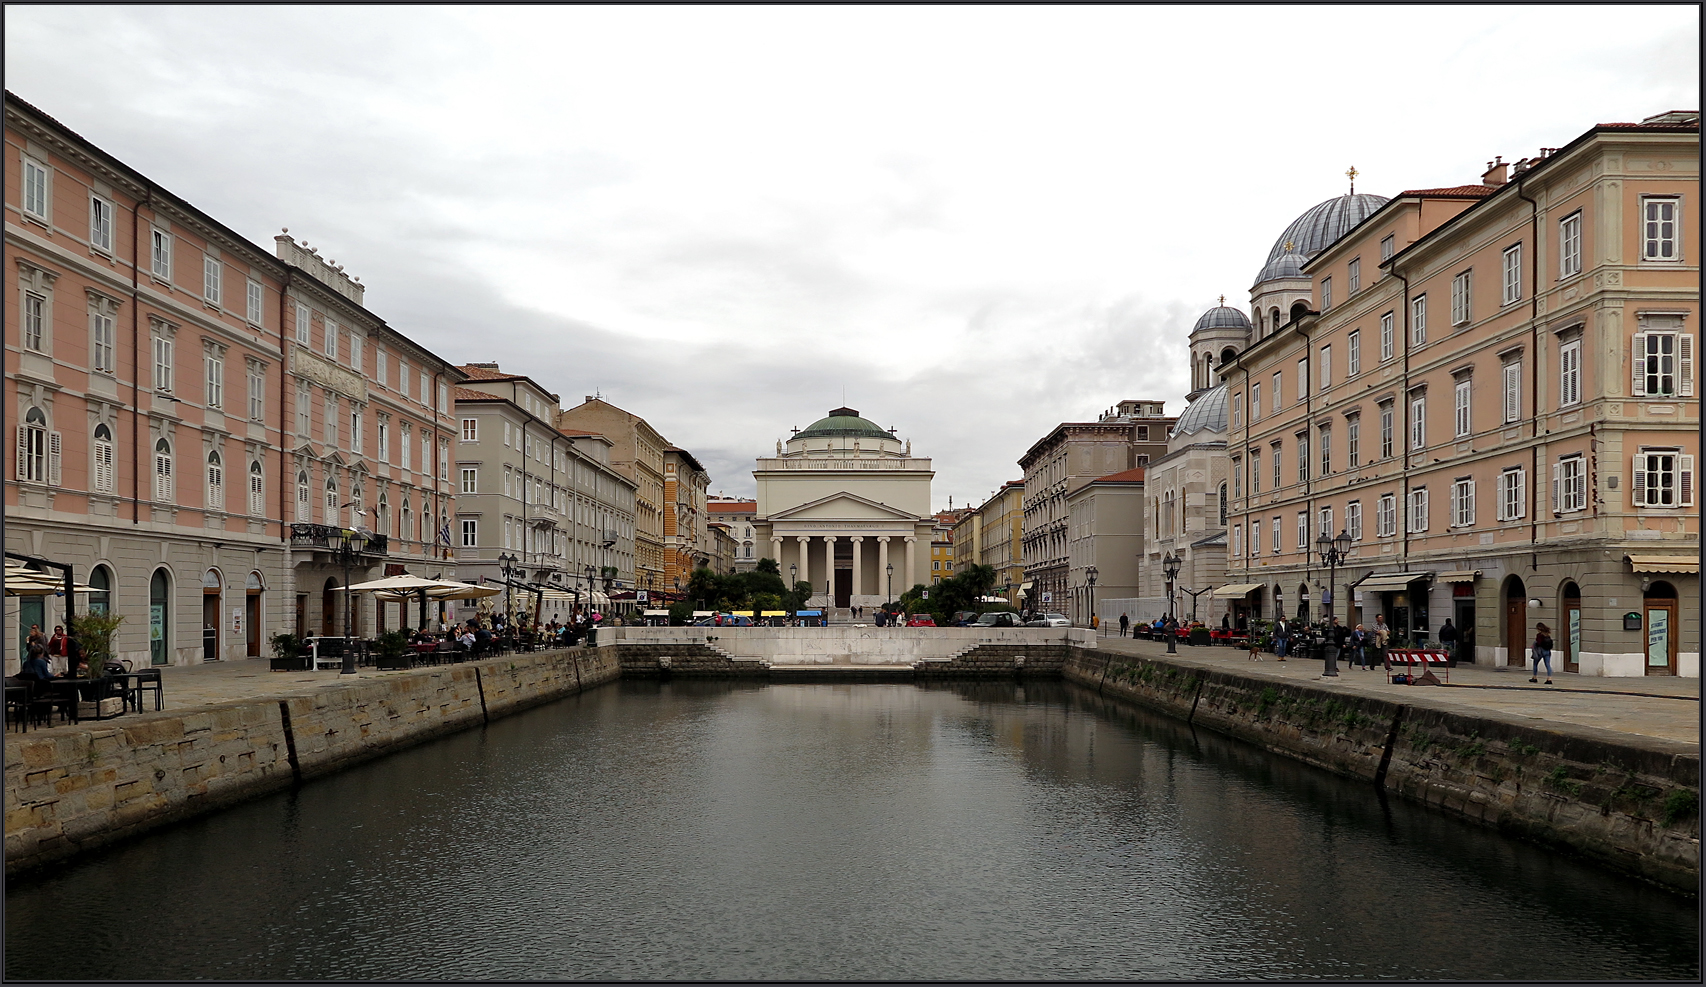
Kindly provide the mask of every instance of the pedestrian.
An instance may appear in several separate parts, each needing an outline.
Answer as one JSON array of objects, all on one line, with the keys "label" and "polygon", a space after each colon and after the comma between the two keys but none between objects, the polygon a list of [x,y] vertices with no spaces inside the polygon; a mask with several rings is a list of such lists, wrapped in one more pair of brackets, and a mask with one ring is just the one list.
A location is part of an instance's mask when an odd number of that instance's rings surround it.
[{"label": "pedestrian", "polygon": [[1222,623],[1222,631],[1230,631],[1231,627],[1231,616],[1229,612],[1228,614],[1223,614]]},{"label": "pedestrian", "polygon": [[1120,616],[1119,623],[1120,636],[1123,638],[1127,636],[1130,623],[1128,615],[1122,612]]},{"label": "pedestrian", "polygon": [[1552,685],[1552,669],[1550,659],[1553,646],[1553,641],[1547,624],[1541,622],[1536,625],[1537,631],[1532,647],[1533,670],[1534,674],[1529,680],[1532,684],[1538,680],[1540,665],[1544,662],[1546,669],[1546,678],[1544,684]]},{"label": "pedestrian", "polygon": [[1368,635],[1363,625],[1358,623],[1351,633],[1350,640],[1354,659],[1363,670],[1369,670],[1370,666],[1367,656]]},{"label": "pedestrian", "polygon": [[1386,623],[1383,614],[1375,614],[1375,626],[1372,632],[1372,641],[1384,669],[1389,672],[1391,668],[1387,653],[1387,648],[1391,637],[1390,629]]},{"label": "pedestrian", "polygon": [[1448,658],[1455,658],[1459,635],[1450,618],[1446,618],[1438,633],[1438,638]]},{"label": "pedestrian", "polygon": [[1273,630],[1273,648],[1277,661],[1285,661],[1289,649],[1290,637],[1290,629],[1284,617],[1277,618]]}]

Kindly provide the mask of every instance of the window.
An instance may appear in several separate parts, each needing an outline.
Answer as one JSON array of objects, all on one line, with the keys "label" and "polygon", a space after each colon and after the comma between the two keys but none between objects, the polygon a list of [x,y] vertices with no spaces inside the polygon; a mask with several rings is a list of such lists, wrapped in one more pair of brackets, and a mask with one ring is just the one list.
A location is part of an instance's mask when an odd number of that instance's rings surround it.
[{"label": "window", "polygon": [[151,264],[152,273],[161,280],[170,281],[171,271],[171,237],[169,233],[158,229],[151,229],[150,234]]},{"label": "window", "polygon": [[1306,357],[1297,362],[1297,400],[1301,402],[1306,400],[1309,394],[1309,362]]},{"label": "window", "polygon": [[1380,405],[1380,427],[1381,433],[1380,440],[1381,450],[1380,455],[1381,459],[1391,458],[1393,454],[1394,428],[1394,410],[1392,402],[1387,402]]},{"label": "window", "polygon": [[478,469],[465,467],[460,470],[461,480],[460,493],[465,494],[478,494]]},{"label": "window", "polygon": [[311,428],[311,416],[310,403],[311,399],[310,386],[308,382],[298,380],[297,385],[297,391],[295,404],[297,419],[296,431],[298,435],[305,438],[309,435]]},{"label": "window", "polygon": [[1332,385],[1332,346],[1328,344],[1320,348],[1319,375],[1318,388],[1324,391]]},{"label": "window", "polygon": [[359,408],[352,406],[350,412],[350,449],[359,455],[363,448],[363,418]]},{"label": "window", "polygon": [[1226,482],[1222,482],[1219,487],[1218,491],[1219,507],[1219,518],[1218,522],[1219,526],[1223,527],[1227,524],[1229,500],[1228,497],[1228,487]]},{"label": "window", "polygon": [[105,424],[100,424],[94,429],[92,447],[94,468],[92,473],[94,491],[102,493],[114,493],[116,488],[114,445],[111,429]]},{"label": "window", "polygon": [[1518,421],[1521,416],[1521,362],[1513,361],[1505,364],[1502,369],[1503,389],[1502,421],[1507,424]]},{"label": "window", "polygon": [[1333,509],[1329,506],[1322,506],[1318,511],[1317,535],[1325,535],[1330,538],[1335,535],[1333,523]]},{"label": "window", "polygon": [[447,440],[441,440],[439,447],[439,461],[438,478],[444,481],[448,481],[449,477],[449,446]]},{"label": "window", "polygon": [[308,475],[306,471],[299,471],[296,484],[296,519],[301,522],[307,522],[311,520],[310,488]]},{"label": "window", "polygon": [[503,443],[506,448],[512,447],[512,432],[511,425],[507,420],[503,424]]},{"label": "window", "polygon": [[363,338],[360,333],[351,331],[349,335],[349,366],[359,374],[363,373]]},{"label": "window", "polygon": [[1242,525],[1235,525],[1233,528],[1233,555],[1240,558],[1243,554],[1243,529]]},{"label": "window", "polygon": [[1560,221],[1560,279],[1571,277],[1580,273],[1582,268],[1581,231],[1582,214],[1578,211]]},{"label": "window", "polygon": [[222,354],[216,350],[211,350],[204,355],[206,374],[206,403],[208,407],[217,409],[223,407],[223,387],[224,365]]},{"label": "window", "polygon": [[1331,277],[1325,277],[1321,283],[1321,309],[1323,312],[1329,309],[1332,304],[1332,281]]},{"label": "window", "polygon": [[1636,396],[1693,396],[1693,334],[1658,331],[1644,331],[1634,335],[1632,394]]},{"label": "window", "polygon": [[1352,501],[1347,504],[1346,515],[1346,532],[1353,541],[1362,541],[1364,536],[1362,506],[1360,501]]},{"label": "window", "polygon": [[307,307],[298,302],[295,307],[296,322],[295,335],[296,342],[307,346],[310,342],[310,324],[311,312]]},{"label": "window", "polygon": [[44,349],[46,300],[45,296],[32,292],[25,292],[23,296],[22,337],[24,347],[36,351]]},{"label": "window", "polygon": [[1391,494],[1381,495],[1377,502],[1376,537],[1389,537],[1396,534],[1396,497]]},{"label": "window", "polygon": [[154,363],[154,384],[156,391],[171,392],[173,382],[173,340],[157,334],[153,339]]},{"label": "window", "polygon": [[441,410],[448,410],[448,387],[446,383],[440,382],[437,389],[437,408]]},{"label": "window", "polygon": [[1277,491],[1283,486],[1283,482],[1281,466],[1282,444],[1276,442],[1272,447],[1273,487]]},{"label": "window", "polygon": [[1250,449],[1249,454],[1249,477],[1251,494],[1256,494],[1260,492],[1260,480],[1262,460],[1259,449]]},{"label": "window", "polygon": [[1475,525],[1475,481],[1470,478],[1459,478],[1453,481],[1451,496],[1451,527],[1466,527]]},{"label": "window", "polygon": [[427,402],[429,394],[429,385],[427,373],[422,369],[419,373],[419,382],[418,399],[423,405]]},{"label": "window", "polygon": [[1643,225],[1642,230],[1642,261],[1675,261],[1680,259],[1679,243],[1677,235],[1677,199],[1666,198],[1642,198]]},{"label": "window", "polygon": [[463,547],[478,547],[478,522],[474,519],[462,519],[461,524],[461,543]]},{"label": "window", "polygon": [[1272,517],[1271,532],[1271,548],[1272,554],[1279,555],[1282,551],[1282,519],[1278,516]]},{"label": "window", "polygon": [[1243,495],[1243,486],[1244,466],[1242,458],[1233,458],[1231,465],[1231,471],[1233,486],[1233,496],[1240,499]]},{"label": "window", "polygon": [[339,501],[337,484],[334,477],[328,476],[325,484],[324,495],[324,509],[323,522],[327,524],[336,524],[339,519]]},{"label": "window", "polygon": [[1250,523],[1250,556],[1259,556],[1260,552],[1261,536],[1261,524],[1260,520],[1252,520]]},{"label": "window", "polygon": [[90,242],[92,247],[110,254],[113,247],[113,207],[111,203],[93,194],[90,201]]},{"label": "window", "polygon": [[1387,312],[1380,317],[1380,360],[1384,362],[1392,359],[1394,355],[1394,328],[1395,312]]},{"label": "window", "polygon": [[1632,493],[1635,507],[1660,507],[1691,506],[1694,502],[1694,456],[1681,454],[1679,449],[1657,449],[1641,448],[1634,459]]},{"label": "window", "polygon": [[410,377],[408,363],[404,358],[399,356],[397,369],[398,389],[403,396],[407,397],[409,393],[409,383]]},{"label": "window", "polygon": [[1250,408],[1252,421],[1259,419],[1261,412],[1261,386],[1258,382],[1251,385],[1251,397]]},{"label": "window", "polygon": [[254,517],[263,517],[265,513],[264,472],[261,463],[257,460],[252,462],[249,471],[249,498],[248,513]]},{"label": "window", "polygon": [[1355,330],[1348,335],[1347,360],[1347,377],[1353,377],[1361,373],[1361,351],[1360,330]]},{"label": "window", "polygon": [[1282,408],[1282,374],[1277,372],[1272,375],[1272,386],[1273,398],[1272,409],[1275,414],[1279,413]]},{"label": "window", "polygon": [[375,379],[382,385],[387,384],[388,376],[387,353],[383,346],[375,346]]},{"label": "window", "polygon": [[400,468],[406,471],[412,469],[411,460],[412,445],[410,427],[406,423],[401,426],[399,446],[400,454]]},{"label": "window", "polygon": [[112,306],[102,301],[95,301],[90,313],[91,338],[91,360],[93,369],[110,374],[116,373],[116,339],[115,320],[111,310]]},{"label": "window", "polygon": [[256,326],[261,326],[263,322],[264,291],[260,283],[251,280],[247,282],[246,307],[246,317],[248,322]]},{"label": "window", "polygon": [[1458,326],[1467,324],[1471,318],[1471,271],[1465,271],[1452,278],[1452,325]]},{"label": "window", "polygon": [[1426,343],[1426,296],[1422,295],[1413,300],[1412,307],[1411,346],[1420,346]]},{"label": "window", "polygon": [[45,221],[48,216],[47,171],[43,165],[26,157],[24,163],[23,197],[24,213]]},{"label": "window", "polygon": [[1380,256],[1382,263],[1388,260],[1393,256],[1394,250],[1394,235],[1389,235],[1380,240]]},{"label": "window", "polygon": [[461,423],[462,427],[461,434],[461,441],[470,443],[478,441],[478,419],[474,418],[464,418]]},{"label": "window", "polygon": [[1346,426],[1348,449],[1348,467],[1353,470],[1361,465],[1360,448],[1360,415],[1347,418]]},{"label": "window", "polygon": [[380,462],[390,463],[390,427],[388,421],[382,416],[376,424],[376,457]]},{"label": "window", "polygon": [[1464,379],[1457,382],[1454,389],[1454,433],[1457,438],[1469,437],[1472,432],[1472,383],[1471,379]]},{"label": "window", "polygon": [[1243,426],[1243,395],[1241,391],[1233,395],[1233,427],[1236,428]]},{"label": "window", "polygon": [[1520,467],[1516,467],[1503,470],[1499,477],[1499,503],[1498,520],[1503,521],[1517,520],[1526,517],[1526,470]]},{"label": "window", "polygon": [[1521,260],[1522,250],[1521,243],[1510,247],[1503,251],[1502,258],[1503,283],[1502,304],[1509,305],[1519,301],[1522,295],[1521,270]]},{"label": "window", "polygon": [[162,437],[155,444],[154,470],[155,480],[155,500],[168,503],[174,501],[173,456],[170,442]]},{"label": "window", "polygon": [[258,364],[249,363],[247,375],[249,420],[260,422],[265,420],[265,368]]},{"label": "window", "polygon": [[1428,527],[1428,491],[1423,487],[1411,491],[1409,497],[1409,508],[1408,531],[1412,533],[1419,533],[1426,532]]},{"label": "window", "polygon": [[1585,459],[1580,454],[1560,459],[1554,466],[1554,506],[1556,511],[1563,513],[1585,510],[1587,505]]},{"label": "window", "polygon": [[1581,340],[1578,338],[1562,344],[1560,348],[1560,371],[1559,404],[1561,408],[1581,402]]},{"label": "window", "polygon": [[1416,396],[1411,399],[1410,410],[1411,414],[1410,429],[1410,446],[1412,450],[1420,450],[1426,448],[1425,423],[1425,396]]},{"label": "window", "polygon": [[31,407],[26,414],[24,423],[18,426],[17,441],[17,476],[21,480],[45,483],[56,482],[49,475],[57,470],[50,469],[50,439],[57,438],[57,433],[48,433],[46,416],[38,407]]},{"label": "window", "polygon": [[337,324],[328,318],[323,320],[324,324],[324,335],[323,339],[324,353],[327,357],[335,360],[338,356],[339,350],[339,343],[338,339],[339,331]]},{"label": "window", "polygon": [[324,398],[324,414],[323,418],[324,434],[324,442],[329,447],[337,446],[338,424],[338,409],[336,399],[329,395]]},{"label": "window", "polygon": [[1307,511],[1299,511],[1296,516],[1296,546],[1298,550],[1306,552],[1309,546],[1309,527]]},{"label": "window", "polygon": [[1348,263],[1347,297],[1355,295],[1361,289],[1360,258],[1355,258]]},{"label": "window", "polygon": [[1321,474],[1322,478],[1332,474],[1331,455],[1331,431],[1329,426],[1321,426],[1318,431],[1318,440]]},{"label": "window", "polygon": [[216,306],[220,304],[222,284],[222,265],[218,259],[210,256],[204,256],[204,298],[208,303]]}]

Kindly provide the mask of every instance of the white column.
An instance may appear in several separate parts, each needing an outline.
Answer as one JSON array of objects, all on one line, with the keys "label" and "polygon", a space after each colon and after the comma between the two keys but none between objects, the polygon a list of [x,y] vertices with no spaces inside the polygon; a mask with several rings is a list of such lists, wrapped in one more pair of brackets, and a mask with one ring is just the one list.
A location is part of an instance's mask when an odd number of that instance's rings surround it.
[{"label": "white column", "polygon": [[825,607],[832,607],[834,603],[833,583],[835,578],[834,547],[836,536],[825,534],[822,538],[825,546],[826,566],[826,594]]},{"label": "white column", "polygon": [[811,580],[809,568],[809,550],[810,536],[798,536],[799,568],[798,579],[810,584]]},{"label": "white column", "polygon": [[[862,536],[849,536],[852,544],[852,596],[858,596],[863,595],[862,570],[861,562]],[[850,598],[850,604],[854,603]]]},{"label": "white column", "polygon": [[905,584],[905,589],[910,589],[914,583],[919,582],[915,572],[915,550],[916,536],[906,536],[905,541],[905,570],[907,577]]},{"label": "white column", "polygon": [[782,546],[784,541],[783,537],[778,535],[773,535],[770,539],[772,546],[771,557],[777,562],[779,570],[785,574],[785,570],[782,550]]},{"label": "white column", "polygon": [[879,554],[877,576],[879,582],[878,591],[886,597],[889,585],[887,571],[889,563],[888,551],[890,535],[877,536]]}]

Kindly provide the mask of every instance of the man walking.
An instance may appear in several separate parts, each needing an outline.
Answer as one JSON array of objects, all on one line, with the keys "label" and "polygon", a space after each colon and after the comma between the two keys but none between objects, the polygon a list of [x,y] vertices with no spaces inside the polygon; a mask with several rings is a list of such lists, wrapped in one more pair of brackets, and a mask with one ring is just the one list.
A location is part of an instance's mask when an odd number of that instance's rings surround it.
[{"label": "man walking", "polygon": [[1119,619],[1119,631],[1122,638],[1126,637],[1129,629],[1130,622],[1127,614],[1122,613]]}]

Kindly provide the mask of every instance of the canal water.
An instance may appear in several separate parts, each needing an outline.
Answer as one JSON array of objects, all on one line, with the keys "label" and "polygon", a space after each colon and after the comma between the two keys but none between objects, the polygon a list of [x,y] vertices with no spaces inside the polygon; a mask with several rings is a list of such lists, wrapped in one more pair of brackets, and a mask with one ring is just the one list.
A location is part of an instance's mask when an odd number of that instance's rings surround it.
[{"label": "canal water", "polygon": [[1698,903],[1376,794],[1374,790],[1064,684],[781,685],[622,682],[424,745],[7,884],[5,972],[8,978],[123,979],[1085,979],[1699,979]]}]

